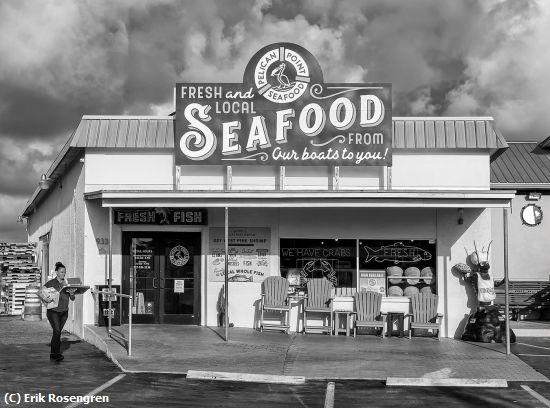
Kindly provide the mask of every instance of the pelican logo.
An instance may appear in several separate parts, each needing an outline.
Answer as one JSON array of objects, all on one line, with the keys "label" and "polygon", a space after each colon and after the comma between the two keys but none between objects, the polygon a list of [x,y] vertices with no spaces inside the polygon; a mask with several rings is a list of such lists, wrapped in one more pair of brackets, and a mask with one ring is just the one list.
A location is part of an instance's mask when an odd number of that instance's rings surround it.
[{"label": "pelican logo", "polygon": [[169,257],[171,263],[175,266],[181,267],[182,266],[186,265],[189,260],[190,256],[188,250],[184,247],[180,245],[173,247],[170,252]]},{"label": "pelican logo", "polygon": [[287,103],[295,101],[304,94],[310,81],[310,73],[309,68],[305,60],[297,51],[282,46],[278,46],[269,50],[261,56],[255,68],[254,75],[254,80],[259,94],[263,95],[267,100],[277,103]]}]

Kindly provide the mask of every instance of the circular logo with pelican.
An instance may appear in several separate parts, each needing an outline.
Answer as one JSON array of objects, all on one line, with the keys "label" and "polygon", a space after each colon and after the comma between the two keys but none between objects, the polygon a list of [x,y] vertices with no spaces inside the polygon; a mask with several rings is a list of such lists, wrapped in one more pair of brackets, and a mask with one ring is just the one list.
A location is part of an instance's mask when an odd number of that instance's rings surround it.
[{"label": "circular logo with pelican", "polygon": [[184,266],[189,261],[190,255],[188,251],[185,247],[179,245],[172,248],[169,255],[169,258],[172,264],[179,267]]},{"label": "circular logo with pelican", "polygon": [[296,100],[305,93],[310,81],[310,70],[304,58],[296,51],[284,46],[276,46],[271,49],[268,49],[260,58],[256,65],[254,72],[254,81],[259,94],[263,95],[269,101],[282,104],[292,102]]}]

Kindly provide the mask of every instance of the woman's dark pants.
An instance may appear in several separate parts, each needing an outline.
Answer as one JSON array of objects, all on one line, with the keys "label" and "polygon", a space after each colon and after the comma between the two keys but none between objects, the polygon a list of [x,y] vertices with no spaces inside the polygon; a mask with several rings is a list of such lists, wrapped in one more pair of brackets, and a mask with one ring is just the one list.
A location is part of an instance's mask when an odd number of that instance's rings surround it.
[{"label": "woman's dark pants", "polygon": [[47,310],[47,317],[53,330],[53,333],[51,341],[51,355],[61,355],[60,347],[61,339],[60,340],[62,330],[68,317],[68,311],[59,312],[52,310]]}]

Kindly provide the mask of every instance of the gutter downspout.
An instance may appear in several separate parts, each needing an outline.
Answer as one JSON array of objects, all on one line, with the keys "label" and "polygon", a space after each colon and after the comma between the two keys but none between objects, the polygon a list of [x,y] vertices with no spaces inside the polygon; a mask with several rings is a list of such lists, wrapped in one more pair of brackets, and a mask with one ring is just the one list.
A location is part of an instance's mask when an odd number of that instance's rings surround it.
[{"label": "gutter downspout", "polygon": [[[73,248],[73,272],[72,274],[74,279],[76,276],[76,241],[77,243],[76,234],[76,199],[75,201],[76,193],[76,187],[73,191]],[[74,334],[75,328],[75,303],[73,300],[71,305],[72,311],[72,329]]]}]

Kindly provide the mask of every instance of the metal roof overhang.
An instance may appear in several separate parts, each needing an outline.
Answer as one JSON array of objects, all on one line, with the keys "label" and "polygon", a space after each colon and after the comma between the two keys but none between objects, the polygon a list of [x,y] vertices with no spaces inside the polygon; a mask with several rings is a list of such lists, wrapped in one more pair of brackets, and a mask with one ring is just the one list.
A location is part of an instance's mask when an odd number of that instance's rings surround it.
[{"label": "metal roof overhang", "polygon": [[347,191],[248,191],[244,192],[150,191],[101,191],[85,193],[85,200],[100,200],[103,207],[204,207],[209,208],[234,207],[279,207],[354,208],[378,207],[407,208],[509,208],[511,200],[515,197],[515,191],[385,191],[363,191],[359,192]]},{"label": "metal roof overhang", "polygon": [[491,188],[499,189],[504,190],[510,189],[519,190],[550,190],[550,183],[491,183]]}]

